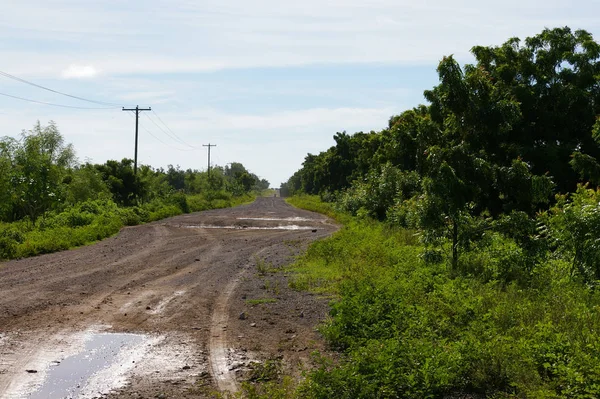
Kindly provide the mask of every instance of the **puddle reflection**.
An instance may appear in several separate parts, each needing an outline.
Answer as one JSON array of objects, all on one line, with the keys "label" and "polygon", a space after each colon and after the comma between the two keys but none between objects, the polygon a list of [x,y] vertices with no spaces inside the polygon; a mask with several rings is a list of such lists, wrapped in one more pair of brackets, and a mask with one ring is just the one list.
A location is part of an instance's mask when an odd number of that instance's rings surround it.
[{"label": "puddle reflection", "polygon": [[82,352],[66,358],[49,369],[44,382],[40,388],[27,397],[37,399],[68,398],[77,398],[90,379],[97,373],[112,366],[120,360],[119,356],[123,351],[131,349],[147,340],[147,336],[136,334],[93,333],[85,343],[85,347]]}]

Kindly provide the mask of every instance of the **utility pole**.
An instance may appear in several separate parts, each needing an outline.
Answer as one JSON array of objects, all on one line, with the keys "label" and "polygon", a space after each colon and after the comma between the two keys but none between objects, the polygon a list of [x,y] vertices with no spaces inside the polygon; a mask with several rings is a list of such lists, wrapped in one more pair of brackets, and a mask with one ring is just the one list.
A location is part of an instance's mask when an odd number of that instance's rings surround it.
[{"label": "utility pole", "polygon": [[123,107],[122,110],[125,111],[135,111],[136,118],[135,131],[135,143],[134,164],[134,175],[137,175],[137,165],[138,143],[138,131],[139,117],[139,113],[143,111],[151,111],[151,108],[140,108],[136,105],[135,109],[131,108],[127,109]]},{"label": "utility pole", "polygon": [[216,147],[216,145],[213,145],[209,143],[208,145],[203,145],[203,147],[208,147],[208,177],[210,180],[210,170],[211,166],[210,159],[210,155],[211,147]]}]

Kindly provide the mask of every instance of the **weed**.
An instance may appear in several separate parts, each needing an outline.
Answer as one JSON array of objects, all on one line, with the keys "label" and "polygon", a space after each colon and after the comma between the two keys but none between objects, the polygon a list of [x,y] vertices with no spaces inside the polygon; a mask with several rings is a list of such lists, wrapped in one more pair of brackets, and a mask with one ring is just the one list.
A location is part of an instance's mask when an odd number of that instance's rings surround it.
[{"label": "weed", "polygon": [[280,288],[279,281],[275,281],[274,287],[273,287],[272,291],[276,296],[280,295],[281,291]]},{"label": "weed", "polygon": [[252,363],[251,372],[248,380],[252,382],[261,382],[276,381],[280,379],[282,366],[280,359],[269,359],[261,363],[258,362]]},{"label": "weed", "polygon": [[256,258],[256,264],[257,270],[259,275],[263,276],[267,274],[271,269],[270,264],[266,261],[263,259]]}]

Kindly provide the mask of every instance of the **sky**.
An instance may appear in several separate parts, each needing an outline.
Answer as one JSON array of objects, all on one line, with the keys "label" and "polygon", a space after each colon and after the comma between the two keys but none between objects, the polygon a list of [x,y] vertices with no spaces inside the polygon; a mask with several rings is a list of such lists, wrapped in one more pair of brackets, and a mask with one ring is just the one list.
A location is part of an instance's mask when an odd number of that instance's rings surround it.
[{"label": "sky", "polygon": [[[276,188],[300,168],[307,153],[318,153],[332,146],[335,132],[377,131],[385,128],[390,117],[425,102],[423,92],[437,84],[436,66],[444,55],[454,55],[461,64],[474,62],[469,50],[476,45],[500,45],[511,37],[527,38],[549,28],[566,26],[589,31],[600,41],[600,1],[512,0],[495,1],[391,0],[148,0],[144,2],[113,0],[2,0],[0,19],[0,71],[67,94],[104,103],[110,106],[74,99],[0,75],[0,136],[16,137],[39,121],[44,124],[53,119],[67,142],[74,144],[80,162],[102,163],[109,159],[133,158],[135,122],[132,112],[123,112],[121,107],[152,107],[140,115],[138,162],[158,168],[170,165],[202,170],[207,168],[207,143],[218,145],[211,150],[211,164],[222,165],[238,161]],[[21,100],[6,95],[66,106],[96,109],[58,107]]]}]

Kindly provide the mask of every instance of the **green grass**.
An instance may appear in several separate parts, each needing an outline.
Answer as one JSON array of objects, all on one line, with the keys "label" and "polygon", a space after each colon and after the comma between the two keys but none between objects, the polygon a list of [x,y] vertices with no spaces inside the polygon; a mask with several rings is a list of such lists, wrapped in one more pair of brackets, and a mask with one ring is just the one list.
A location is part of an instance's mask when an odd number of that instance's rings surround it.
[{"label": "green grass", "polygon": [[[519,398],[600,398],[600,293],[572,280],[569,265],[564,261],[552,259],[538,266],[527,286],[467,276],[457,276],[449,271],[445,263],[429,264],[422,259],[423,249],[412,231],[393,229],[383,224],[367,220],[352,220],[331,237],[314,243],[292,268],[296,273],[291,283],[294,288],[324,293],[334,297],[330,316],[319,329],[332,348],[340,352],[341,361],[334,361],[326,356],[315,356],[315,367],[295,391],[295,398],[428,398],[461,397]],[[475,258],[479,267],[495,268],[500,261],[505,262],[514,247],[500,240],[492,252],[481,251],[465,257],[466,261]],[[291,204],[332,212],[328,204],[319,204],[314,198],[291,199]]]}]

